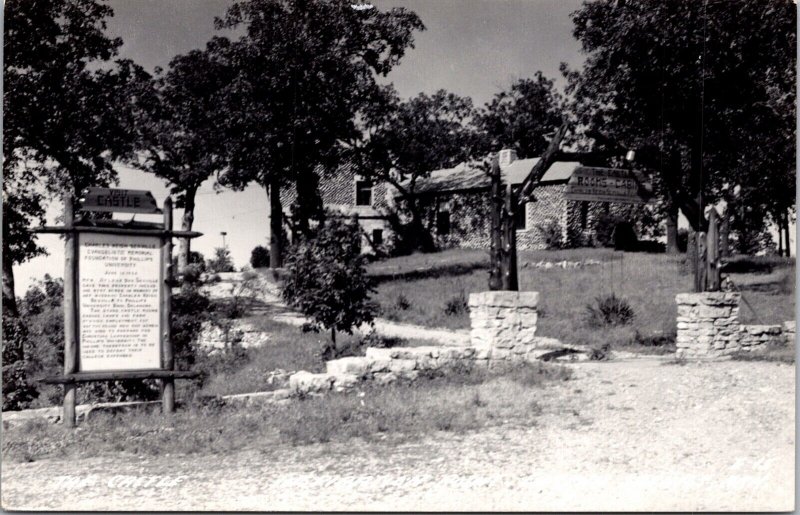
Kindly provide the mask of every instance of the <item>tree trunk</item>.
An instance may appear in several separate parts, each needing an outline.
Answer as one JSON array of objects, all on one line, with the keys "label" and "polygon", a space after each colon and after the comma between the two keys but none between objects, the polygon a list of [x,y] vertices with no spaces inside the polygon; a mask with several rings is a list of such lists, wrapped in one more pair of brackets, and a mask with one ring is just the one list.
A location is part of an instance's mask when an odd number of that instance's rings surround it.
[{"label": "tree trunk", "polygon": [[667,238],[666,247],[666,254],[677,254],[680,252],[678,244],[678,224],[679,212],[678,205],[667,195],[666,233]]},{"label": "tree trunk", "polygon": [[503,204],[501,179],[499,163],[497,157],[495,157],[492,164],[491,175],[491,203],[490,252],[490,267],[489,290],[501,290],[503,286],[502,261],[502,216]]},{"label": "tree trunk", "polygon": [[15,295],[15,290],[13,270],[13,264],[9,256],[8,249],[4,248],[2,257],[3,277],[2,276],[3,286],[2,298],[3,306],[2,311],[4,317],[17,317],[19,313]]},{"label": "tree trunk", "polygon": [[282,219],[283,215],[280,197],[280,186],[277,180],[272,180],[268,187],[268,192],[270,203],[270,268],[280,268],[282,265],[283,242],[282,233]]},{"label": "tree trunk", "polygon": [[785,257],[791,257],[790,234],[790,216],[787,210],[784,214],[784,227]]},{"label": "tree trunk", "polygon": [[[184,200],[184,213],[182,218],[181,227],[182,231],[191,231],[194,219],[195,199],[197,188],[189,188],[185,191]],[[191,238],[179,238],[178,265],[178,273],[182,274],[190,263],[191,245]]]}]

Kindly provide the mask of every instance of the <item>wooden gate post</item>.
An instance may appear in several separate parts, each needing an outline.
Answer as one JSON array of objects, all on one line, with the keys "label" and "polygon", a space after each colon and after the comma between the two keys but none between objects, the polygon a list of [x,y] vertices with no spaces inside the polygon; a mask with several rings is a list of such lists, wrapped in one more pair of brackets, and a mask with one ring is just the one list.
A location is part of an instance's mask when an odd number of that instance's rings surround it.
[{"label": "wooden gate post", "polygon": [[514,215],[514,204],[512,192],[512,187],[509,183],[505,189],[505,208],[503,211],[503,234],[502,273],[503,285],[502,289],[506,291],[518,291],[517,254],[515,218]]},{"label": "wooden gate post", "polygon": [[490,175],[491,183],[490,204],[491,202],[490,253],[490,268],[489,289],[494,291],[503,289],[502,257],[503,249],[503,231],[502,226],[503,214],[502,216],[503,206],[501,176],[501,170],[499,164],[499,159],[496,154],[492,161]]},{"label": "wooden gate post", "polygon": [[[172,241],[173,219],[173,209],[171,196],[164,200],[163,215],[165,235],[163,239],[162,260],[162,280],[161,287],[162,291],[161,300],[161,345],[164,370],[174,371],[174,358],[170,325],[172,277]],[[163,413],[173,413],[175,409],[175,398],[174,377],[161,378],[162,408]]]},{"label": "wooden gate post", "polygon": [[709,213],[706,249],[706,286],[705,291],[715,292],[720,290],[720,275],[718,215],[716,209],[712,208]]},{"label": "wooden gate post", "polygon": [[[64,374],[69,375],[78,372],[77,345],[77,284],[78,234],[72,231],[74,226],[74,219],[73,196],[69,192],[64,198],[65,258],[64,293]],[[65,427],[76,427],[76,405],[77,383],[67,381],[64,385],[63,414],[62,416]]]}]

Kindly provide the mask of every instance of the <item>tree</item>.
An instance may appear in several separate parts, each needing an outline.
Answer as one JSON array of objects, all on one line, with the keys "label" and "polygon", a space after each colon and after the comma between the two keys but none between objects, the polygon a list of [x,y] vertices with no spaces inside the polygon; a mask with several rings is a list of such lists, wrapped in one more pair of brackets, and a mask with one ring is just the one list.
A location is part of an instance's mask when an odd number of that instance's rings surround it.
[{"label": "tree", "polygon": [[573,14],[574,33],[587,57],[582,71],[571,71],[562,65],[569,82],[567,91],[573,95],[572,108],[576,123],[586,129],[600,147],[637,149],[637,165],[657,173],[665,188],[668,205],[677,205],[695,230],[705,230],[704,208],[740,186],[743,192],[752,187],[761,192],[758,202],[772,207],[774,212],[785,212],[793,203],[793,194],[778,194],[777,190],[794,183],[796,6],[790,0],[766,0],[760,3],[743,0],[705,0],[701,2],[663,2],[656,0],[621,0],[613,2],[591,1]]},{"label": "tree", "polygon": [[243,0],[231,6],[224,17],[216,21],[217,27],[243,32],[242,36],[230,44],[226,54],[237,73],[224,94],[227,167],[222,183],[239,189],[254,180],[270,193],[271,240],[270,249],[271,267],[280,266],[282,254],[282,207],[280,203],[280,188],[293,181],[297,191],[296,226],[300,232],[310,233],[309,219],[321,214],[314,171],[317,165],[336,168],[339,141],[355,137],[355,118],[362,105],[372,97],[377,87],[375,75],[385,76],[402,58],[406,49],[413,44],[413,31],[424,28],[417,15],[403,8],[393,8],[384,12],[378,9],[353,9],[348,0]]},{"label": "tree", "polygon": [[410,216],[409,226],[400,232],[420,239],[408,244],[414,248],[430,249],[434,243],[422,225],[422,218],[416,202],[416,187],[419,180],[429,176],[433,170],[455,166],[485,151],[485,141],[473,123],[476,113],[470,98],[459,96],[441,89],[432,95],[422,94],[401,102],[393,88],[386,86],[362,112],[363,134],[358,138],[350,141],[349,155],[357,164],[357,168],[361,174],[390,184],[396,188]]},{"label": "tree", "polygon": [[330,216],[321,224],[313,238],[304,238],[291,248],[287,261],[288,275],[283,285],[283,297],[287,303],[313,320],[304,326],[304,330],[317,331],[324,328],[330,331],[331,341],[323,352],[323,356],[334,356],[336,348],[336,332],[341,330],[351,335],[354,328],[366,323],[372,323],[377,305],[368,299],[373,290],[366,274],[365,261],[361,253],[361,232],[357,219],[348,223],[340,218]]},{"label": "tree", "polygon": [[6,3],[4,20],[3,219],[3,289],[4,313],[15,315],[17,310],[13,289],[13,266],[43,252],[27,230],[32,224],[43,221],[45,199],[67,192],[78,194],[88,185],[109,185],[117,178],[112,163],[114,159],[129,155],[133,150],[133,114],[130,108],[147,74],[127,59],[112,61],[122,41],[105,36],[105,18],[114,14],[110,8],[94,0],[14,0]]},{"label": "tree", "polygon": [[[172,59],[166,72],[157,68],[153,94],[141,103],[137,125],[141,154],[133,165],[166,180],[171,187],[171,193],[176,196],[176,206],[184,209],[181,230],[191,231],[194,219],[195,196],[202,183],[223,168],[224,135],[220,129],[217,107],[221,100],[220,96],[232,73],[222,59],[218,58],[218,46],[227,44],[225,40],[216,38],[207,44],[206,50],[195,50]],[[178,256],[178,270],[182,272],[190,261],[190,238],[181,238]]]},{"label": "tree", "polygon": [[547,147],[548,135],[558,128],[562,121],[562,98],[554,89],[553,81],[548,79],[540,72],[536,72],[534,78],[520,79],[511,84],[510,88],[495,95],[491,102],[487,103],[478,119],[478,123],[489,139],[489,150],[496,151],[507,148],[515,149],[519,157],[525,158],[538,157]]},{"label": "tree", "polygon": [[214,250],[214,257],[208,260],[206,267],[209,272],[216,273],[221,273],[234,272],[235,270],[229,249],[226,247],[216,247]]}]

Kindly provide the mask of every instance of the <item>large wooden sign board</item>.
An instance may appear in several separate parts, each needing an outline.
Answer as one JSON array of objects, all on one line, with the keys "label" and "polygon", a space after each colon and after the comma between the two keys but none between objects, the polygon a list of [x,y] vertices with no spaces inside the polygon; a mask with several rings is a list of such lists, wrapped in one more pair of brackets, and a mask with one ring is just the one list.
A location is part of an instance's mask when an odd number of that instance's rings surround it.
[{"label": "large wooden sign board", "polygon": [[144,213],[164,213],[163,223],[76,220],[72,196],[65,197],[65,222],[63,227],[43,227],[34,231],[41,233],[61,233],[65,235],[64,316],[64,375],[42,380],[49,383],[64,384],[64,424],[75,427],[76,383],[130,379],[158,379],[161,383],[163,411],[174,412],[175,395],[174,379],[197,377],[196,371],[175,371],[170,326],[170,302],[172,283],[171,261],[173,237],[194,238],[201,233],[172,230],[172,201],[167,197],[162,212],[149,192],[103,188],[87,188],[80,200],[79,210],[86,211]]},{"label": "large wooden sign board", "polygon": [[652,187],[644,181],[642,176],[631,170],[613,168],[579,167],[574,171],[567,184],[565,194],[566,200],[642,204],[647,203],[652,196]]},{"label": "large wooden sign board", "polygon": [[78,256],[78,327],[79,371],[141,370],[162,368],[161,357],[161,315],[163,270],[162,266],[162,243],[159,237],[84,233],[79,235]]}]

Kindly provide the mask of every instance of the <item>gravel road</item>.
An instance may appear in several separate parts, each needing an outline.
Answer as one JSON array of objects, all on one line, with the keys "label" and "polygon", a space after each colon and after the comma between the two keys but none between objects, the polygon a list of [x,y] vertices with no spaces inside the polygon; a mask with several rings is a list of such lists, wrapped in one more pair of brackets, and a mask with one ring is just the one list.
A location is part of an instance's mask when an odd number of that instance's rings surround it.
[{"label": "gravel road", "polygon": [[790,511],[794,509],[794,410],[795,374],[793,364],[722,362],[675,365],[651,358],[619,362],[574,364],[576,379],[550,387],[542,392],[543,413],[534,427],[518,427],[510,423],[466,434],[435,433],[405,444],[391,441],[333,443],[299,447],[282,446],[223,455],[149,457],[117,455],[72,462],[48,459],[32,463],[2,463],[2,502],[4,509],[119,510],[442,510],[624,511],[631,510],[704,511]]}]

